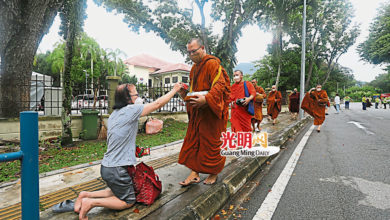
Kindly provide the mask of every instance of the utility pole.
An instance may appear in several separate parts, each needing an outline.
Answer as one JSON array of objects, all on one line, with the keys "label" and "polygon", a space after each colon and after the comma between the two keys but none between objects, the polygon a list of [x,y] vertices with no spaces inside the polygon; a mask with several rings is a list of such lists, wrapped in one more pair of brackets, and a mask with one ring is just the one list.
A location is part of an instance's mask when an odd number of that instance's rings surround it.
[{"label": "utility pole", "polygon": [[[301,64],[301,73],[300,82],[301,80],[300,87],[300,105],[302,104],[303,98],[305,94],[305,52],[305,47],[306,29],[306,0],[304,0],[303,17],[302,36],[302,45]],[[302,120],[304,116],[304,112],[300,107],[299,114],[299,119]]]}]

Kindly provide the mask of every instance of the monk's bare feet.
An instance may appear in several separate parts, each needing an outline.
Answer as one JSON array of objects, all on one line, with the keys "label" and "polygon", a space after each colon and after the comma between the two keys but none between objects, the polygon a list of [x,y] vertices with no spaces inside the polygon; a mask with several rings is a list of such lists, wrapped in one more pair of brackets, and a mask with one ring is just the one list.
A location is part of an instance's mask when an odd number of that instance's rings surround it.
[{"label": "monk's bare feet", "polygon": [[207,185],[211,185],[216,183],[218,176],[219,175],[210,174],[204,181],[203,183]]},{"label": "monk's bare feet", "polygon": [[89,196],[86,194],[89,194],[85,191],[81,191],[83,192],[80,192],[78,197],[75,202],[74,208],[74,212],[79,213],[80,211],[81,206],[82,204],[82,200],[83,198],[87,198]]},{"label": "monk's bare feet", "polygon": [[93,208],[92,204],[92,200],[89,198],[83,198],[81,204],[82,202],[82,204],[79,214],[79,220],[88,220],[88,218],[87,214],[90,210],[91,209]]},{"label": "monk's bare feet", "polygon": [[183,186],[187,186],[194,183],[198,183],[200,182],[200,178],[198,173],[193,171],[191,171],[190,175],[186,178],[187,179],[183,181],[179,183],[179,184]]}]

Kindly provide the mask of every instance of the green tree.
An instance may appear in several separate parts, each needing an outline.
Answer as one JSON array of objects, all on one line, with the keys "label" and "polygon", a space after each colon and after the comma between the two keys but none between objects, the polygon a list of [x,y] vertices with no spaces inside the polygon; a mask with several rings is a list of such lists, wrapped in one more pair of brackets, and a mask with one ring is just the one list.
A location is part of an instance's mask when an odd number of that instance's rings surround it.
[{"label": "green tree", "polygon": [[370,82],[369,85],[375,88],[377,88],[381,90],[381,92],[390,92],[390,73],[384,73],[386,74],[381,74],[375,77],[375,79]]},{"label": "green tree", "polygon": [[63,0],[37,0],[31,1],[9,0],[7,1],[0,1],[0,58],[1,62],[0,69],[0,99],[3,103],[0,108],[0,116],[5,117],[19,117],[19,112],[29,109],[30,92],[30,82],[34,59],[38,46],[44,34],[47,33],[51,25],[58,10],[62,6]]},{"label": "green tree", "polygon": [[117,74],[118,64],[118,62],[121,62],[120,58],[118,57],[122,55],[125,56],[126,56],[126,53],[119,49],[118,48],[114,50],[109,48],[107,49],[108,53],[108,56],[112,57],[114,61],[115,67],[114,72],[114,76],[118,75]]},{"label": "green tree", "polygon": [[62,127],[61,145],[64,146],[70,145],[72,142],[71,119],[71,112],[72,90],[71,80],[72,60],[73,60],[76,37],[82,31],[82,27],[84,22],[85,16],[86,0],[75,1],[71,0],[66,0],[61,10],[62,24],[62,33],[65,39],[64,67],[62,75],[63,80],[62,111],[61,115]]},{"label": "green tree", "polygon": [[285,31],[289,29],[290,23],[290,19],[294,17],[293,14],[300,13],[296,10],[302,5],[302,2],[297,0],[292,0],[288,1],[284,0],[275,0],[271,1],[268,1],[266,5],[264,16],[258,17],[259,22],[259,26],[272,31],[273,35],[273,40],[270,48],[271,52],[278,64],[277,75],[275,84],[278,89],[278,87],[282,69],[283,61],[282,56],[284,47],[288,46],[284,44],[283,39],[283,35],[285,35]]},{"label": "green tree", "polygon": [[362,59],[370,63],[375,64],[390,64],[390,3],[381,6],[378,10],[378,15],[371,24],[370,26],[368,39],[362,43],[358,47],[358,51]]},{"label": "green tree", "polygon": [[[231,1],[215,0],[211,1],[213,13],[211,15],[214,21],[219,21],[224,24],[223,33],[221,36],[212,33],[212,26],[206,27],[204,22],[200,25],[194,23],[192,17],[194,12],[194,8],[179,8],[176,0],[170,0],[164,1],[158,0],[150,1],[154,7],[148,5],[139,0],[95,0],[96,4],[103,5],[110,11],[114,10],[118,13],[123,13],[125,16],[124,20],[133,31],[138,31],[142,26],[147,32],[151,31],[154,32],[166,42],[174,51],[179,51],[188,58],[186,46],[188,40],[194,37],[200,37],[207,43],[205,48],[209,48],[210,53],[221,59],[222,64],[231,76],[233,68],[237,62],[235,55],[237,51],[236,44],[241,34],[242,28],[249,24],[255,22],[255,17],[261,16],[265,2],[256,0],[235,0]],[[204,19],[204,5],[209,1],[194,1]]]}]

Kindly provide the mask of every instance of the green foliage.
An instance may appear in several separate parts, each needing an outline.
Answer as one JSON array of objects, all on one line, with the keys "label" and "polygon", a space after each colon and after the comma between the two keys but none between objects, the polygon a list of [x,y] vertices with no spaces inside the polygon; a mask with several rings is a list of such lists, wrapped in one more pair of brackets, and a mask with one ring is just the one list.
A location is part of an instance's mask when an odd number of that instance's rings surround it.
[{"label": "green foliage", "polygon": [[377,94],[378,92],[374,87],[367,85],[363,86],[353,86],[346,89],[346,95],[347,95],[352,98],[353,101],[357,102],[361,102],[363,96],[370,97],[372,97],[373,94]]},{"label": "green foliage", "polygon": [[389,93],[390,91],[390,73],[388,72],[389,73],[381,74],[375,77],[375,79],[369,83],[369,85],[375,88],[376,88],[382,92],[387,93]]},{"label": "green foliage", "polygon": [[[102,159],[107,148],[106,143],[101,141],[89,141],[74,143],[72,147],[61,147],[58,141],[51,142],[47,141],[40,141],[39,145],[41,149],[39,153],[39,172],[41,173],[86,163],[90,163]],[[156,146],[161,145],[182,139],[185,137],[187,127],[187,123],[176,121],[172,119],[168,119],[164,121],[164,127],[162,132],[155,134],[149,135],[142,133],[138,133],[136,140],[136,144],[140,146]],[[14,180],[20,177],[20,160],[15,161],[0,163],[0,182]]]},{"label": "green foliage", "polygon": [[[96,4],[103,5],[110,11],[114,10],[118,13],[123,13],[125,16],[124,20],[132,30],[137,32],[142,28],[148,32],[153,31],[166,42],[173,50],[181,52],[189,60],[186,47],[187,42],[192,38],[197,37],[202,38],[206,43],[206,48],[210,48],[209,52],[219,58],[227,71],[231,76],[233,68],[237,63],[235,55],[237,51],[236,44],[241,34],[242,28],[255,21],[254,18],[260,15],[265,1],[252,0],[236,1],[231,1],[215,0],[211,1],[213,14],[211,15],[214,21],[221,21],[224,25],[223,34],[220,36],[212,32],[212,25],[207,26],[203,24],[199,25],[193,22],[194,8],[179,8],[176,0],[169,0],[165,1],[157,0],[151,0],[147,2],[139,0],[95,0]],[[203,1],[196,0],[195,2],[202,16],[204,16],[203,6],[208,1],[202,0]]]},{"label": "green foliage", "polygon": [[[316,0],[308,2],[307,12],[306,53],[308,75],[306,78],[306,87],[309,87],[313,83],[312,78],[317,78],[320,84],[326,84],[329,79],[332,69],[336,67],[336,64],[340,56],[345,53],[354,43],[360,32],[358,27],[356,24],[352,25],[353,12],[352,3],[348,0]],[[295,14],[292,14],[293,18],[290,19],[291,23],[291,28],[288,33],[291,38],[290,43],[301,47],[302,31],[302,16],[300,12]],[[327,73],[320,78],[321,72]],[[323,63],[327,63],[325,69]]]},{"label": "green foliage", "polygon": [[359,44],[358,51],[362,59],[373,64],[390,63],[390,3],[381,6],[378,10],[378,15],[371,24],[369,32],[370,33],[367,40],[363,43]]},{"label": "green foliage", "polygon": [[126,74],[122,76],[122,79],[121,84],[127,83],[136,85],[138,81],[136,77],[137,76],[130,76]]},{"label": "green foliage", "polygon": [[[85,84],[86,78],[84,70],[86,70],[89,76],[87,78],[89,86],[92,80],[91,81],[92,72],[93,70],[93,81],[95,86],[103,86],[106,82],[106,76],[115,74],[115,68],[116,66],[118,76],[125,77],[126,67],[123,62],[119,57],[123,52],[118,49],[114,50],[109,49],[105,50],[101,48],[95,40],[84,33],[81,33],[78,37],[75,47],[72,62],[71,74],[72,94],[74,96],[85,93]],[[55,85],[59,86],[60,75],[64,68],[64,57],[65,43],[60,41],[56,45],[53,51],[49,51],[44,54],[37,54],[35,63],[34,64],[34,71],[48,75],[53,76]]]},{"label": "green foliage", "polygon": [[[278,89],[282,91],[289,90],[296,88],[300,89],[301,54],[299,48],[290,48],[285,51],[282,56],[283,62],[281,67],[282,71],[280,78],[280,81]],[[277,60],[272,55],[268,55],[255,63],[256,71],[253,76],[263,88],[269,88],[276,83],[278,64]],[[337,87],[338,87],[340,95],[343,95],[343,90],[344,86],[347,88],[356,84],[356,83],[350,69],[335,64],[335,66],[330,73],[329,81],[324,87],[327,91],[329,95],[337,93]],[[322,63],[321,69],[314,69],[315,74],[306,90],[311,88],[320,83],[327,73],[326,70],[327,66],[326,63]],[[309,64],[310,63],[306,63],[306,69]]]}]

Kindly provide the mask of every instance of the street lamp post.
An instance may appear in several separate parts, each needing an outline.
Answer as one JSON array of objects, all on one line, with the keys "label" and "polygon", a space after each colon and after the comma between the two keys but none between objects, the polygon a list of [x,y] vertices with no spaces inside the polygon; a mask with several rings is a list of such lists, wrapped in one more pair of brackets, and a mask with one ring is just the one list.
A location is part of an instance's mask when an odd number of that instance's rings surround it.
[{"label": "street lamp post", "polygon": [[[301,65],[301,76],[300,81],[301,79],[300,88],[300,103],[301,105],[305,94],[305,52],[305,47],[306,29],[306,0],[304,0],[303,17],[302,36],[302,46]],[[304,116],[304,112],[300,107],[299,114],[299,118],[302,120]]]}]

